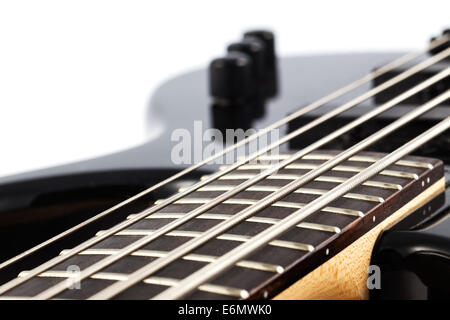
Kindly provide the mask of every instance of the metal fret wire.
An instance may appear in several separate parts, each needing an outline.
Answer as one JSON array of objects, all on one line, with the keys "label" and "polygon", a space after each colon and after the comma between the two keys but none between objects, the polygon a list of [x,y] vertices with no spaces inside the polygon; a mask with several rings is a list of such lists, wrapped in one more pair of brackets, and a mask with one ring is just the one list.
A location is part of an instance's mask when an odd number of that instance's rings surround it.
[{"label": "metal fret wire", "polygon": [[[53,243],[94,222],[124,206],[142,197],[159,188],[180,178],[185,175],[234,150],[241,146],[246,144],[267,133],[286,124],[302,115],[328,103],[370,81],[396,68],[445,43],[450,39],[449,35],[444,35],[432,41],[426,49],[416,52],[409,53],[373,71],[367,75],[355,81],[344,87],[339,89],[309,105],[295,112],[250,136],[199,162],[156,184],[151,187],[120,203],[49,239],[0,264],[0,270]],[[3,292],[0,285],[0,294]]]},{"label": "metal fret wire", "polygon": [[[248,260],[243,260],[236,264],[238,267],[271,272],[280,273],[284,272],[284,268],[280,265]],[[133,256],[149,257],[156,258],[169,254],[169,251],[149,250],[138,250],[132,253]],[[203,262],[211,262],[218,258],[213,255],[191,254],[183,257],[184,260]],[[88,250],[81,252],[80,255],[109,255],[116,254],[120,249],[88,249]],[[59,254],[63,255],[68,250],[64,250]],[[274,224],[274,222],[270,222],[270,224]],[[21,272],[19,276],[23,273]]]},{"label": "metal fret wire", "polygon": [[[151,241],[152,240],[157,238],[161,234],[168,229],[173,231],[173,228],[162,228],[153,234],[139,240],[128,247],[125,248],[117,255],[109,257],[103,260],[83,271],[80,276],[80,279],[83,279],[128,254]],[[224,194],[223,196],[216,198],[216,201],[212,201],[192,212],[193,213],[175,221],[171,224],[180,225],[185,221],[189,221],[194,213],[196,215],[198,215],[217,204],[222,202],[243,188],[237,188],[232,191]],[[401,98],[405,99],[417,91],[411,90],[403,95],[402,97],[395,99],[395,103],[402,99]],[[54,292],[55,292],[64,288],[63,284],[55,285]],[[254,180],[258,178],[243,183],[243,187],[254,184]],[[277,167],[267,171],[267,174],[262,176],[261,179],[278,169]],[[286,160],[279,166],[281,167],[291,162],[292,161]],[[366,121],[366,117],[364,117],[360,120],[360,124]],[[433,79],[433,81],[437,81],[443,74],[442,74]],[[340,135],[341,131],[337,131],[335,134],[336,137]],[[309,151],[305,150],[306,152],[299,154],[297,158]],[[386,104],[386,108],[394,104]],[[318,148],[320,146],[313,145],[312,147]],[[344,127],[342,131],[349,128],[348,127]],[[378,113],[374,112],[373,114],[368,114],[369,116]],[[44,291],[41,295],[45,295]],[[330,137],[331,140],[334,136]],[[295,159],[292,159],[293,162]],[[384,108],[382,108],[381,112]],[[57,291],[57,287],[59,287]]]},{"label": "metal fret wire", "polygon": [[[373,196],[366,194],[350,193],[342,197],[350,199],[361,200],[380,203],[384,202],[384,199],[381,197]],[[211,186],[202,187],[196,191],[201,192],[214,192],[227,191],[232,189],[236,186],[232,185],[213,185]],[[280,186],[251,186],[244,191],[257,192],[273,192],[279,190]],[[314,195],[320,195],[328,191],[324,189],[312,188],[301,188],[294,191],[294,193]],[[158,214],[156,213],[147,217],[146,219],[150,218]]]},{"label": "metal fret wire", "polygon": [[[361,216],[364,214],[360,211],[336,207],[326,207],[322,211],[335,213],[340,214],[349,214],[355,216]],[[304,203],[285,201],[277,201],[270,205],[274,207],[291,208],[298,208],[304,206]],[[256,203],[260,200],[251,199],[233,198],[233,199],[224,200],[223,204],[238,204],[251,205]],[[185,198],[174,203],[178,204],[186,204],[207,203],[211,201],[211,198]],[[124,234],[122,233],[129,229],[126,229],[115,234],[116,235]],[[202,215],[195,217],[197,218]],[[150,216],[145,219],[152,217]],[[278,188],[277,192],[280,190]],[[168,235],[169,233],[164,234]]]},{"label": "metal fret wire", "polygon": [[[276,238],[296,225],[312,214],[316,212],[326,205],[359,185],[385,168],[413,151],[441,133],[450,128],[450,117],[448,117],[414,139],[370,166],[362,172],[354,176],[344,183],[332,189],[325,195],[320,197],[312,202],[302,209],[298,210],[275,225],[269,228],[252,238],[252,240],[237,247],[213,262],[200,269],[178,283],[177,286],[170,288],[155,296],[154,299],[175,299],[180,298],[193,291],[200,285],[225,271],[236,262],[254,252],[262,247],[271,240]],[[445,96],[449,96],[450,89]],[[124,282],[118,282],[115,284],[120,284]],[[96,295],[94,296],[102,297],[102,295]]]},{"label": "metal fret wire", "polygon": [[[117,254],[106,258],[88,267],[80,273],[79,278],[81,280],[91,275],[143,246],[187,221],[188,221],[205,212],[209,209],[222,202],[273,173],[320,147],[349,130],[365,122],[369,119],[391,108],[400,102],[432,84],[444,78],[450,74],[450,67],[443,71],[400,95],[350,123],[306,148],[298,152],[291,157],[283,161],[278,165],[268,169],[251,179],[246,181],[196,209],[176,220],[159,229],[152,234],[144,237],[124,248]],[[159,262],[161,268],[185,254],[185,250],[191,242],[190,241],[173,251],[170,256],[163,257],[155,261],[155,265]],[[36,299],[43,299],[50,298],[63,290],[67,287],[67,283],[62,282],[38,294]],[[243,210],[243,215],[247,212],[255,212],[259,209],[257,203]],[[231,226],[243,220],[237,217],[226,221]],[[211,238],[199,238],[199,245]],[[280,193],[281,189],[274,194]],[[220,223],[217,228],[221,227]],[[322,170],[320,173],[326,172]]]},{"label": "metal fret wire", "polygon": [[[371,181],[370,180],[363,183],[363,185],[368,186],[379,188],[388,189],[401,190],[402,186],[398,184],[395,184],[383,182]],[[295,180],[302,175],[296,174],[274,174],[266,178],[269,180]],[[316,181],[336,183],[340,183],[346,180],[346,177],[328,176],[323,175],[315,179]],[[219,179],[221,180],[239,180],[248,179],[252,178],[255,174],[230,174],[232,175],[227,175]]]},{"label": "metal fret wire", "polygon": [[199,245],[215,237],[229,228],[234,225],[233,222],[246,219],[260,209],[264,208],[279,199],[279,194],[282,197],[287,195],[304,184],[314,179],[316,175],[328,170],[342,161],[361,151],[388,134],[397,129],[446,100],[450,97],[450,89],[443,94],[407,114],[365,139],[321,165],[317,172],[311,171],[306,174],[299,179],[285,186],[278,191],[262,199],[256,204],[243,210],[237,214],[231,219],[217,225],[203,234],[202,237],[194,239],[173,250],[167,257],[157,259],[146,266],[134,272],[129,276],[127,281],[113,284],[93,296],[92,299],[106,299],[110,298],[163,267],[165,259],[173,261],[173,257],[179,257],[189,252],[194,249]]},{"label": "metal fret wire", "polygon": [[[23,282],[61,262],[89,247],[110,236],[114,233],[123,229],[135,222],[177,200],[186,195],[183,193],[167,199],[167,202],[147,210],[136,216],[135,220],[130,220],[122,222],[111,229],[101,237],[93,238],[83,243],[72,249],[64,258],[60,257],[56,257],[32,270],[27,277],[12,280],[0,287],[0,294],[1,294]],[[419,56],[423,52],[408,54],[381,68],[361,79],[335,92],[300,110],[264,129],[257,134],[242,141],[242,144],[250,141],[259,136],[264,130],[267,132],[282,125],[287,123],[293,119],[322,105],[334,99],[334,96],[338,97],[348,92],[362,84],[367,82],[385,73],[399,65],[401,65]],[[183,175],[196,169],[193,167],[186,169],[175,175],[116,206],[103,212],[96,216],[37,246],[32,248],[17,256],[1,264],[0,269],[36,251],[54,241],[63,237],[68,234],[124,205],[165,184],[176,179],[174,177]],[[196,166],[205,164],[228,152],[236,148],[241,145],[239,143],[226,149],[220,153],[197,164]],[[217,176],[213,176],[209,179],[191,187],[192,188],[190,192],[184,192],[187,194],[214,180],[221,176],[220,172]],[[430,44],[428,50],[436,47],[444,43],[449,40],[449,36],[444,36]],[[250,157],[244,163],[254,158]],[[255,157],[260,155],[256,153]],[[437,57],[437,55],[429,59]],[[284,143],[280,142],[278,145]],[[269,151],[270,149],[261,153]]]},{"label": "metal fret wire", "polygon": [[[14,281],[14,280],[0,287],[0,294],[17,285],[20,283],[25,281],[37,274],[41,271],[49,268],[61,261],[65,259],[54,258],[46,263],[37,268],[32,271],[27,279],[22,279],[22,281]],[[102,239],[107,237],[111,234],[116,230],[120,230],[124,228],[133,221],[126,221],[123,223],[118,225],[103,236],[99,238],[91,239],[93,241],[87,241],[75,248],[71,249],[69,254],[64,258],[68,258],[74,255],[78,252],[96,243]],[[431,44],[430,47],[435,47],[443,43],[448,40],[448,37],[442,37],[440,41],[436,41]],[[371,77],[377,77],[380,73],[381,69],[378,69],[378,75],[376,74],[368,75]],[[136,216],[136,220],[140,220],[143,214]],[[21,259],[20,255],[10,260]],[[42,243],[41,247],[46,245],[46,243]],[[387,70],[389,65],[384,67]],[[38,249],[39,246],[37,246],[33,249]],[[409,55],[405,56],[405,60],[407,60],[407,57]],[[284,121],[289,121],[289,119],[285,119]],[[145,214],[148,215],[149,211]],[[72,227],[68,232],[73,229]],[[23,254],[26,255],[27,251]],[[0,264],[0,269],[2,266]],[[396,61],[399,62],[399,60]]]},{"label": "metal fret wire", "polygon": [[[391,170],[384,170],[378,174],[392,177],[411,178],[415,179],[417,176],[417,174],[403,171]],[[291,164],[283,168],[285,169],[292,170],[311,170],[316,168],[318,164],[302,163],[297,163],[295,164]],[[243,170],[252,171],[265,169],[270,168],[273,164],[252,164],[250,165],[244,165],[236,169],[241,171]],[[345,165],[339,165],[332,169],[333,171],[350,172],[359,172],[366,168],[364,167]],[[220,170],[226,167],[225,166],[219,169]]]},{"label": "metal fret wire", "polygon": [[[395,165],[420,168],[433,169],[433,165],[429,163],[406,160],[402,160],[398,161]],[[371,163],[376,162],[380,158],[373,156],[366,156],[359,155],[349,158],[349,161],[360,162],[367,162]],[[302,158],[308,160],[327,160],[332,158],[333,154],[319,153],[313,153]],[[257,160],[264,161],[283,160],[290,155],[285,155],[279,154],[281,155],[272,155],[260,156]]]},{"label": "metal fret wire", "polygon": [[[340,233],[341,231],[340,227],[335,226],[317,223],[304,223],[297,226],[299,228],[305,228],[307,229],[324,231],[336,233]],[[196,219],[219,220],[227,220],[232,218],[233,214],[203,214],[199,216]],[[280,219],[275,218],[265,217],[252,217],[246,220],[248,222],[260,223],[265,224],[272,224]],[[176,219],[181,217],[185,214],[181,213],[163,213],[152,215],[146,219],[154,217],[156,219]],[[305,205],[299,204],[295,206],[296,209],[300,208]],[[248,200],[252,202],[254,200]],[[356,216],[361,216],[359,215],[353,215]]]}]

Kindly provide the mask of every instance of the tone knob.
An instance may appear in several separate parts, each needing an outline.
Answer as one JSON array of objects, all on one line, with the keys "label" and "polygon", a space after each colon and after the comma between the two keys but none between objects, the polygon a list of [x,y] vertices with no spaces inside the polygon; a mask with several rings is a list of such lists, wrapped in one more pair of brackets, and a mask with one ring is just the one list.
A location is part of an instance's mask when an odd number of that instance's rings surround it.
[{"label": "tone knob", "polygon": [[246,99],[252,96],[253,94],[254,87],[252,83],[253,73],[254,72],[251,58],[246,54],[240,52],[232,51],[224,57],[213,60],[209,67],[209,77],[210,93],[216,100],[219,100],[225,103]]},{"label": "tone knob", "polygon": [[247,54],[252,60],[253,70],[255,85],[262,83],[264,80],[266,72],[266,56],[265,45],[262,41],[255,37],[249,37],[239,42],[230,44],[227,48],[228,52],[239,52]]},{"label": "tone knob", "polygon": [[264,78],[262,87],[260,86],[261,90],[259,90],[265,98],[273,97],[277,94],[278,88],[277,62],[276,58],[275,47],[275,38],[273,33],[269,31],[261,30],[256,30],[244,33],[244,39],[258,39],[264,43],[264,55],[265,63],[264,61],[265,69]]},{"label": "tone knob", "polygon": [[260,40],[264,43],[265,47],[266,55],[266,59],[265,63],[267,68],[271,68],[272,69],[274,68],[276,64],[275,43],[275,38],[273,32],[272,32],[265,30],[253,30],[255,31],[251,31],[244,33],[244,39],[247,38],[256,38]]}]

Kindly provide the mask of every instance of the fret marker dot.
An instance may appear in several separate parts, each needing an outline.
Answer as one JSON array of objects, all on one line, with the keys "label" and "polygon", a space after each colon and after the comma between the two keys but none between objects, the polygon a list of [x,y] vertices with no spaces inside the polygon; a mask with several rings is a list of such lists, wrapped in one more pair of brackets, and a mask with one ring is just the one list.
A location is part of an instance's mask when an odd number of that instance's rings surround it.
[{"label": "fret marker dot", "polygon": [[427,183],[430,183],[430,179],[431,178],[427,177]]},{"label": "fret marker dot", "polygon": [[263,295],[264,299],[267,299],[268,297],[268,291],[264,291]]},{"label": "fret marker dot", "polygon": [[243,299],[247,299],[249,296],[249,294],[247,290],[242,290],[240,293],[240,297]]},{"label": "fret marker dot", "polygon": [[376,217],[374,215],[372,219],[373,221],[374,223],[376,221]]},{"label": "fret marker dot", "polygon": [[422,187],[426,186],[425,185],[425,181],[422,181]]},{"label": "fret marker dot", "polygon": [[327,247],[325,254],[326,252],[326,255],[329,255],[329,249]]}]

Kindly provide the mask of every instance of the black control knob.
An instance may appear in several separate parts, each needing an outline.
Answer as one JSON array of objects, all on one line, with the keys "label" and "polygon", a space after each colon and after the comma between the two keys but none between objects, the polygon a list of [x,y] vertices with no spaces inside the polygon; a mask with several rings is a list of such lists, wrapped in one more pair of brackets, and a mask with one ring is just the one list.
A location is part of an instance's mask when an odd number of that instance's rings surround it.
[{"label": "black control knob", "polygon": [[247,99],[253,95],[254,86],[253,85],[253,64],[251,58],[243,53],[234,51],[227,54],[227,56],[213,60],[209,67],[209,75],[210,95],[215,98],[215,100],[226,104],[235,101]]},{"label": "black control knob", "polygon": [[260,91],[264,97],[268,98],[276,95],[278,90],[277,62],[276,58],[275,47],[275,37],[273,33],[269,31],[261,30],[256,30],[244,33],[244,39],[258,39],[264,43],[264,74],[263,85],[259,87],[262,88]]},{"label": "black control knob", "polygon": [[266,59],[265,63],[267,68],[271,68],[271,69],[275,68],[276,63],[275,42],[275,38],[273,32],[268,31],[264,30],[253,30],[255,31],[251,31],[244,33],[244,39],[247,38],[256,38],[260,40],[264,43],[265,47],[266,55]]},{"label": "black control knob", "polygon": [[249,37],[239,42],[230,44],[227,48],[228,52],[239,52],[247,54],[251,58],[253,67],[253,73],[256,86],[263,82],[266,75],[266,54],[265,45],[262,41],[257,38],[253,37]]}]

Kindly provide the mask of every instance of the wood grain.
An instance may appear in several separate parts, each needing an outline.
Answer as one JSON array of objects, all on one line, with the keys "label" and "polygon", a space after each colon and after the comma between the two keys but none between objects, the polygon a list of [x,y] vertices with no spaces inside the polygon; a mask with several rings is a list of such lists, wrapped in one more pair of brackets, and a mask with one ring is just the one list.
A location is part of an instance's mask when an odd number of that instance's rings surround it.
[{"label": "wood grain", "polygon": [[[287,298],[336,298],[365,298],[364,288],[355,284],[365,284],[364,277],[373,243],[380,231],[374,231],[380,225],[384,228],[387,219],[402,208],[420,195],[443,178],[443,163],[436,159],[409,156],[402,160],[426,165],[393,164],[386,169],[392,174],[378,174],[369,179],[377,185],[361,185],[354,188],[351,193],[384,198],[383,201],[369,201],[346,197],[342,197],[329,204],[330,208],[351,210],[352,214],[321,210],[308,217],[304,222],[336,227],[339,231],[296,227],[279,237],[279,241],[312,246],[313,250],[267,245],[245,259],[257,264],[269,264],[277,267],[271,271],[239,266],[235,266],[212,280],[209,284],[246,291],[250,299],[270,298],[289,288],[301,278],[308,279],[311,272],[343,252],[339,268],[322,269],[323,275],[344,270],[322,282],[312,279],[308,286],[304,284],[300,287],[317,287],[310,292],[320,292],[315,296],[310,293],[304,296],[279,296]],[[177,218],[173,214],[186,214],[221,194],[223,190],[198,190],[185,197],[186,202],[171,204],[159,211],[159,219],[150,216],[131,225],[124,231],[101,241],[92,247],[98,253],[78,254],[48,270],[60,274],[72,265],[77,265],[82,270],[104,258],[98,250],[119,250],[141,238],[148,232],[153,232]],[[241,192],[232,197],[233,203],[222,203],[209,209],[206,213],[210,217],[193,219],[174,230],[177,234],[167,234],[145,245],[141,249],[148,252],[167,253],[192,239],[192,234],[201,234],[224,220],[216,217],[235,215],[253,203],[264,198],[270,192],[253,190]],[[256,213],[253,217],[261,219],[282,219],[296,212],[298,205],[308,203],[318,198],[320,194],[292,193],[279,200],[288,206],[271,205]],[[174,280],[183,279],[204,266],[206,262],[182,258],[156,272],[152,276]],[[125,276],[143,267],[159,257],[155,256],[129,255],[104,268],[101,272]],[[48,275],[32,278],[4,294],[7,296],[33,296],[64,279]],[[55,297],[63,299],[85,299],[117,280],[103,277],[92,277],[81,282],[82,290],[65,290]],[[191,254],[198,255],[220,257],[243,242],[218,237],[193,250]],[[164,284],[142,282],[117,295],[116,299],[149,299],[168,287]],[[344,170],[332,170],[324,174],[334,182],[321,180],[308,182],[303,188],[311,190],[330,190],[358,172]],[[278,171],[271,179],[265,179],[255,185],[261,187],[282,187],[311,169],[287,168]],[[251,238],[271,226],[260,221],[242,221],[225,232],[229,235]],[[239,299],[241,295],[235,295],[197,290],[185,299]],[[295,163],[305,165],[317,165],[327,161],[321,155],[335,156],[336,151],[315,151],[321,157],[313,159],[299,159]],[[242,177],[238,179],[221,179],[215,181],[208,186],[237,186],[248,178]],[[367,168],[371,162],[348,159],[340,166]],[[260,168],[244,168],[231,172],[248,175],[254,175],[260,173]],[[362,152],[359,157],[383,157],[380,153]],[[363,243],[358,247],[344,251],[354,243]],[[347,285],[344,279],[356,278]],[[282,179],[281,175],[289,175],[290,179]],[[351,270],[353,266],[359,270],[360,274]],[[366,248],[363,254],[357,252],[362,248]],[[268,161],[259,161],[262,165]],[[357,258],[362,260],[355,264]]]},{"label": "wood grain", "polygon": [[276,300],[319,299],[367,299],[369,295],[367,287],[368,269],[373,248],[380,233],[403,219],[415,210],[433,198],[445,189],[445,181],[443,177],[418,196],[398,210],[369,232],[360,238],[338,254],[311,272],[275,297]]}]

